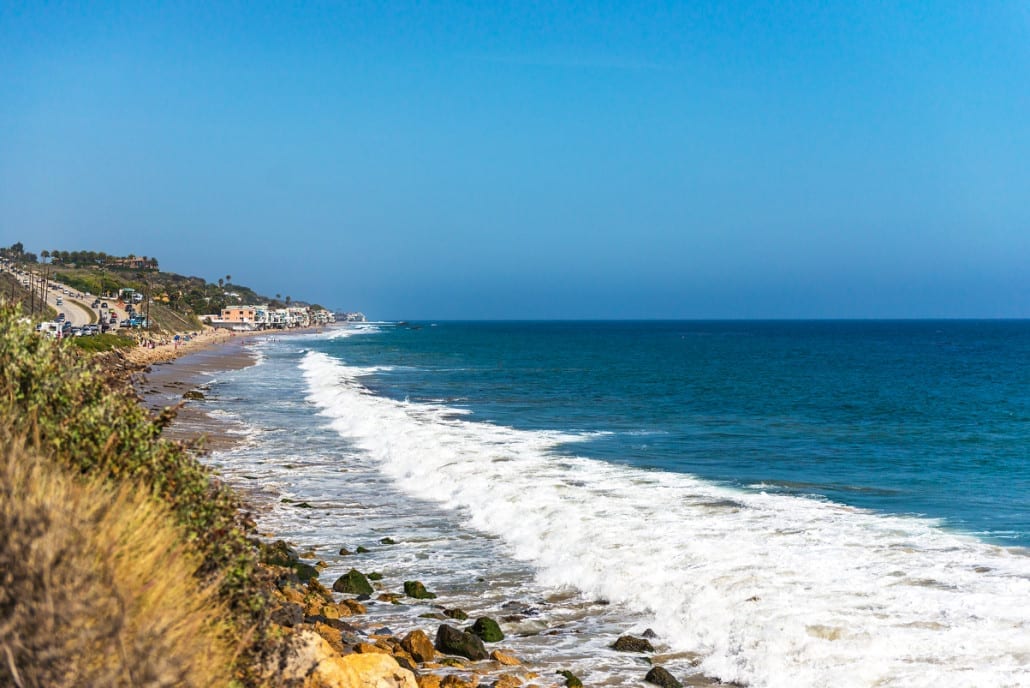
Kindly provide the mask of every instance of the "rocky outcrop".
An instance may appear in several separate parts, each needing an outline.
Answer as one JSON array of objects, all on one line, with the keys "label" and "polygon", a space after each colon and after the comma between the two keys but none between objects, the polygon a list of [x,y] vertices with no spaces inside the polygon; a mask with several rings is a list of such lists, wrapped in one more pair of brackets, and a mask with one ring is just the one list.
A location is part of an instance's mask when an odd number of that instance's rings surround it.
[{"label": "rocky outcrop", "polygon": [[461,656],[473,660],[487,659],[488,655],[482,640],[474,634],[463,631],[443,623],[438,630],[435,643],[435,648],[442,653]]},{"label": "rocky outcrop", "polygon": [[565,678],[565,684],[567,688],[583,688],[582,681],[569,670],[561,670],[555,673]]}]

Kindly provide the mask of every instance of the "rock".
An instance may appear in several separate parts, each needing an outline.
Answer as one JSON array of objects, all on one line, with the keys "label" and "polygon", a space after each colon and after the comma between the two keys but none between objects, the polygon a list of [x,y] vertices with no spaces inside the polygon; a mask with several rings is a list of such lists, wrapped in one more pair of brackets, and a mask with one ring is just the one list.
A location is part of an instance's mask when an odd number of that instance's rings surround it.
[{"label": "rock", "polygon": [[356,549],[356,553],[359,554],[369,553],[371,551],[370,550],[362,546],[358,546]]},{"label": "rock", "polygon": [[628,652],[654,652],[654,648],[647,639],[626,635],[619,637],[611,647],[617,651]]},{"label": "rock", "polygon": [[442,676],[435,674],[423,674],[418,677],[418,688],[440,688],[442,680]]},{"label": "rock", "polygon": [[582,688],[583,686],[582,681],[569,670],[560,670],[555,673],[562,676],[565,678],[565,685],[569,688]]},{"label": "rock", "polygon": [[299,560],[298,554],[284,540],[277,540],[273,542],[261,545],[261,562],[275,566],[290,567]]},{"label": "rock", "polygon": [[369,653],[373,653],[390,654],[388,650],[379,646],[380,645],[364,642],[356,644],[353,648],[355,652],[368,654]]},{"label": "rock", "polygon": [[309,509],[313,508],[313,506],[307,502],[306,501],[302,501],[294,504],[295,508],[302,508]]},{"label": "rock", "polygon": [[388,537],[384,537],[379,541],[381,544],[388,545],[393,545],[398,544],[392,538]]},{"label": "rock", "polygon": [[378,572],[370,572],[366,577],[371,581],[380,581],[383,579],[383,575]]},{"label": "rock", "polygon": [[417,662],[429,662],[434,660],[435,654],[433,643],[425,632],[421,630],[414,630],[407,634],[401,641],[401,647],[411,655]]},{"label": "rock", "polygon": [[202,400],[205,398],[203,393],[198,390],[189,390],[183,394],[183,398],[187,400]]},{"label": "rock", "polygon": [[270,617],[273,622],[283,626],[290,627],[298,625],[304,621],[304,612],[300,605],[291,602],[287,602],[271,612]]},{"label": "rock", "polygon": [[647,628],[642,634],[642,638],[653,639],[657,638],[657,634],[653,629]]},{"label": "rock", "polygon": [[330,643],[313,631],[303,630],[295,635],[291,643],[290,652],[282,664],[277,663],[270,671],[269,682],[276,684],[301,685],[305,688],[419,688],[413,673],[400,667],[391,656],[379,654],[354,654],[343,656],[334,651]]},{"label": "rock", "polygon": [[469,618],[467,613],[460,609],[456,608],[454,609],[444,609],[443,614],[447,617],[454,619],[463,621]]},{"label": "rock", "polygon": [[491,688],[518,688],[523,685],[523,681],[515,675],[509,674],[503,674],[496,679]]},{"label": "rock", "polygon": [[428,613],[419,614],[418,618],[432,619],[435,620],[444,621],[448,618],[442,614],[433,612],[426,612]]},{"label": "rock", "polygon": [[441,683],[441,688],[473,688],[477,685],[477,681],[467,681],[455,674],[449,674],[444,677]]},{"label": "rock", "polygon": [[312,566],[302,562],[295,562],[292,566],[298,578],[302,582],[307,582],[318,577],[319,575],[318,569]]},{"label": "rock", "polygon": [[346,599],[338,604],[348,609],[351,614],[367,614],[367,607],[356,600],[352,599]]},{"label": "rock", "polygon": [[394,604],[399,604],[402,597],[402,595],[395,593],[381,593],[376,599],[383,602],[388,602]]},{"label": "rock", "polygon": [[356,684],[350,684],[357,688],[418,688],[418,684],[412,672],[406,669],[401,668],[396,661],[388,655],[376,654],[355,654],[340,658],[356,673],[358,680]]},{"label": "rock", "polygon": [[339,555],[344,556],[348,556],[354,554],[354,553],[345,547],[342,547],[339,551]]},{"label": "rock", "polygon": [[496,621],[489,617],[480,617],[475,622],[470,630],[481,639],[486,642],[497,642],[504,639],[504,635]]},{"label": "rock", "polygon": [[441,624],[438,630],[435,643],[435,648],[442,653],[462,656],[472,660],[486,659],[488,655],[481,639],[471,633],[465,632],[446,624]]},{"label": "rock", "polygon": [[330,603],[334,601],[332,592],[316,579],[312,578],[307,581],[307,590],[309,595],[317,596]]},{"label": "rock", "polygon": [[333,590],[340,593],[357,594],[372,594],[373,588],[365,576],[355,569],[352,569],[336,580],[333,586]]},{"label": "rock", "polygon": [[494,650],[490,655],[491,659],[496,661],[503,665],[510,666],[517,666],[522,664],[514,655],[503,652],[499,650]]},{"label": "rock", "polygon": [[645,681],[664,688],[682,688],[683,684],[662,667],[656,666],[651,668],[645,677]]},{"label": "rock", "polygon": [[419,581],[405,581],[403,584],[404,592],[407,596],[419,599],[436,599],[436,594],[427,591],[423,583]]},{"label": "rock", "polygon": [[454,656],[448,656],[450,657],[445,657],[440,660],[440,664],[443,666],[447,666],[455,668],[464,669],[469,665],[469,661],[465,659]]}]

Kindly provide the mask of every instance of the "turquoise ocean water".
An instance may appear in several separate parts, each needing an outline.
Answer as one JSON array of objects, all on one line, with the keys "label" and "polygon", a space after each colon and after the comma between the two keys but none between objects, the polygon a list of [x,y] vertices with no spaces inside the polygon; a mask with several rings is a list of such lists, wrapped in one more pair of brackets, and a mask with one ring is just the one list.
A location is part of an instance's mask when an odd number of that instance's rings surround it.
[{"label": "turquoise ocean water", "polygon": [[[213,459],[232,480],[257,482],[274,497],[287,498],[266,517],[270,526],[324,552],[332,573],[354,563],[332,556],[340,543],[374,542],[378,533],[406,540],[395,549],[377,548],[368,564],[399,575],[416,565],[448,603],[507,617],[512,646],[526,657],[573,666],[596,685],[626,685],[640,682],[639,662],[606,648],[622,632],[656,631],[658,648],[674,671],[758,686],[1030,685],[1030,322],[912,322],[383,323],[341,327],[320,335],[256,342],[260,365],[213,379],[209,409],[241,424],[247,443]],[[392,629],[415,623],[417,608],[375,610]],[[310,512],[289,506],[301,498],[315,506]]]}]

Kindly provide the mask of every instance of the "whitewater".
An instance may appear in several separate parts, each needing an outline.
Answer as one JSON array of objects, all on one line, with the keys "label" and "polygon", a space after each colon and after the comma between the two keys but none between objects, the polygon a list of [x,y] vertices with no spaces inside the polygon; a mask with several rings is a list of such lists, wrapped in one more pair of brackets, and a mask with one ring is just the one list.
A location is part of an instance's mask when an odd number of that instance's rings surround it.
[{"label": "whitewater", "polygon": [[691,654],[706,675],[750,686],[1030,686],[1030,558],[1024,548],[1006,548],[948,531],[932,519],[885,515],[821,499],[730,488],[681,473],[637,468],[555,452],[561,444],[590,441],[590,434],[516,429],[467,418],[467,410],[444,403],[415,402],[377,394],[363,383],[377,368],[352,366],[326,353],[308,350],[300,360],[308,399],[342,439],[372,462],[407,496],[456,515],[463,526],[498,539],[507,554],[531,567],[535,586],[574,591],[618,604],[638,614],[675,651]]}]

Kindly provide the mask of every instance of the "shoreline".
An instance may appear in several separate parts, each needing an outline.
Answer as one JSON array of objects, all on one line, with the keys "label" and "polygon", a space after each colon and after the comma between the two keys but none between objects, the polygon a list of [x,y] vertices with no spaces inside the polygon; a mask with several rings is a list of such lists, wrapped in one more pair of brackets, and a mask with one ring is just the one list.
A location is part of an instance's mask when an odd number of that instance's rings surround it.
[{"label": "shoreline", "polygon": [[[324,611],[316,608],[327,600],[321,599],[312,607],[311,589],[324,591],[335,604],[330,619],[343,609],[344,641],[336,650],[344,652],[376,652],[367,645],[374,644],[379,651],[392,653],[402,666],[414,672],[420,688],[454,688],[471,688],[478,685],[512,688],[519,686],[576,686],[576,680],[552,674],[554,667],[525,666],[504,643],[488,646],[499,648],[503,660],[471,662],[446,654],[440,662],[410,662],[410,651],[399,651],[391,631],[382,629],[372,615],[366,616],[361,600],[369,604],[394,603],[406,596],[376,588],[371,600],[366,596],[340,601],[316,580],[304,596],[295,587],[282,590],[288,604],[303,606],[306,618],[316,619],[315,629],[337,638],[340,628],[334,633],[317,624],[326,622]],[[244,441],[234,422],[207,413],[197,401],[203,401],[209,383],[221,372],[243,369],[257,363],[257,354],[246,349],[246,344],[256,341],[262,333],[248,333],[243,336],[226,336],[201,341],[188,348],[158,350],[162,355],[147,372],[139,376],[137,389],[145,405],[153,412],[181,403],[176,419],[163,432],[170,439],[189,442],[205,435],[201,453],[226,452],[240,447]],[[239,480],[229,483],[244,501],[244,509],[255,514],[266,513],[277,506],[281,496],[270,491],[260,479],[251,484],[241,484]],[[473,622],[451,621],[449,611],[441,607],[432,619],[426,617],[422,635],[429,639],[439,623],[452,624],[460,629]],[[698,674],[679,676],[683,685],[695,687],[725,685],[714,679]],[[297,556],[296,565],[321,569],[325,564],[312,550]],[[259,524],[259,532],[263,541],[276,545],[279,538],[288,537]],[[424,572],[411,565],[403,571],[403,579],[421,580]],[[294,554],[311,548],[304,543],[288,543]],[[634,682],[644,682],[647,669],[642,667]],[[306,330],[279,334],[286,336],[311,332]],[[656,667],[663,653],[654,653]],[[415,599],[402,604],[419,603]]]}]

